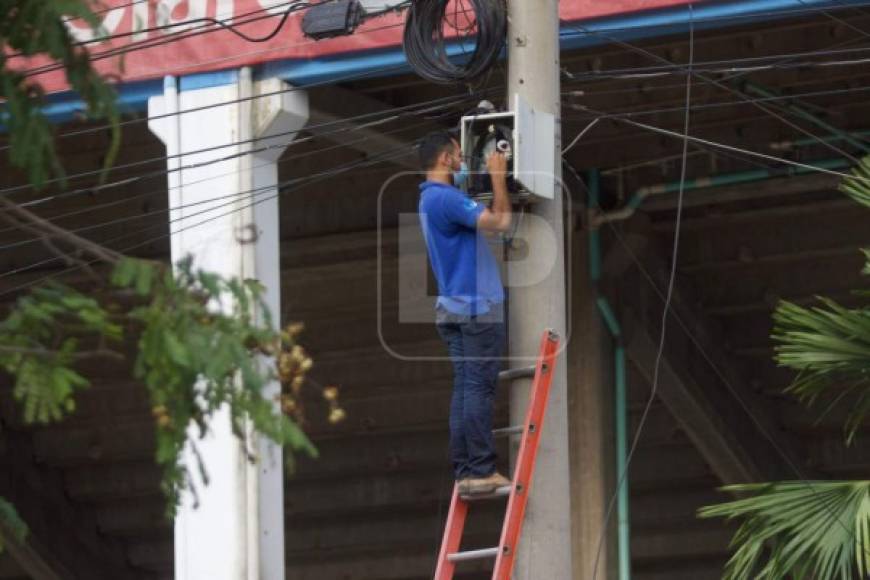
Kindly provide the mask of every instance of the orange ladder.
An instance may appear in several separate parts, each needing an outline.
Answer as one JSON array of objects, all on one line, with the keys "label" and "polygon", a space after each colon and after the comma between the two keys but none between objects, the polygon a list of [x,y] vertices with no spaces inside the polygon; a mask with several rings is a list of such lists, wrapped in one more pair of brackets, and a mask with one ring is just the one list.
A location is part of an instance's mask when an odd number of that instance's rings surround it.
[{"label": "orange ladder", "polygon": [[[513,567],[532,478],[552,380],[552,374],[559,344],[559,337],[554,331],[548,330],[543,333],[536,366],[513,369],[500,373],[499,378],[505,380],[533,377],[529,404],[524,425],[495,430],[493,435],[505,435],[522,434],[512,485],[497,489],[493,494],[466,496],[460,496],[457,484],[453,491],[434,580],[452,580],[456,564],[465,561],[485,559],[496,559],[491,580],[509,580]],[[459,552],[464,526],[470,503],[507,496],[508,500],[500,541],[496,547]]]}]

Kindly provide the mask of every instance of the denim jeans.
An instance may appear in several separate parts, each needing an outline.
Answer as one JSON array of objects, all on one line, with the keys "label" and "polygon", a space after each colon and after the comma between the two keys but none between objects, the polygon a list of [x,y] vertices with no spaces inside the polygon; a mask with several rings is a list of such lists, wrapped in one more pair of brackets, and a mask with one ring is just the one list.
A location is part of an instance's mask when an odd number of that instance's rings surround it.
[{"label": "denim jeans", "polygon": [[494,400],[505,343],[505,326],[501,306],[496,304],[491,312],[477,316],[454,315],[440,308],[436,311],[437,329],[447,346],[454,370],[454,383],[449,417],[451,458],[456,479],[489,476],[495,471],[496,454],[492,434],[494,406]]}]

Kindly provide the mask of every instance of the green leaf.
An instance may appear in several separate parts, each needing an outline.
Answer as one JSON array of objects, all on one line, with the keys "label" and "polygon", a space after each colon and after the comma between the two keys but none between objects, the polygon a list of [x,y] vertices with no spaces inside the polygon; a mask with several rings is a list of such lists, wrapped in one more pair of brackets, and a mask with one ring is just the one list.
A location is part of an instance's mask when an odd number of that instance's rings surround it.
[{"label": "green leaf", "polygon": [[164,344],[165,344],[171,360],[181,366],[188,366],[190,363],[190,357],[187,349],[178,339],[173,332],[166,330],[163,335]]},{"label": "green leaf", "polygon": [[[87,50],[76,44],[64,21],[69,18],[80,18],[96,27],[99,21],[86,2],[79,0],[20,0],[1,4],[3,17],[0,21],[0,36],[3,40],[4,50],[23,53],[28,56],[43,56],[63,64],[68,82],[86,103],[88,117],[109,119],[111,127],[111,143],[104,157],[104,169],[111,166],[118,148],[121,134],[115,92],[92,68]],[[43,113],[44,95],[38,79],[32,81],[22,73],[10,70],[0,58],[0,99],[4,105],[0,112],[0,120],[9,133],[9,158],[12,163],[26,171],[34,188],[41,188],[52,174],[62,179],[64,174],[53,144],[53,130]]]},{"label": "green leaf", "polygon": [[152,285],[156,272],[156,268],[150,264],[140,262],[139,267],[136,272],[135,289],[140,296],[144,296],[150,293]]},{"label": "green leaf", "polygon": [[[866,576],[868,569],[868,526],[870,522],[870,481],[824,482],[800,482],[727,486],[724,491],[749,496],[730,502],[703,508],[698,512],[701,518],[721,518],[743,521],[731,543],[736,550],[727,564],[723,576],[723,580],[781,580],[811,576],[817,580],[849,580]],[[762,564],[764,554],[768,554],[767,561]],[[768,553],[767,546],[773,547]]]},{"label": "green leaf", "polygon": [[219,281],[219,277],[213,274],[202,272],[199,275],[200,284],[206,289],[211,296],[215,297],[220,295],[221,291]]},{"label": "green leaf", "polygon": [[115,286],[122,287],[128,287],[133,281],[136,276],[138,268],[136,260],[131,258],[123,258],[115,267],[111,276],[111,281]]},{"label": "green leaf", "polygon": [[[206,437],[219,409],[229,408],[231,424],[242,443],[246,444],[246,425],[251,425],[256,432],[287,448],[288,463],[295,452],[317,457],[317,451],[300,427],[278,411],[273,401],[263,395],[263,386],[274,378],[275,368],[250,352],[253,344],[279,344],[280,334],[256,320],[268,320],[268,310],[259,298],[260,284],[193,270],[189,258],[176,265],[175,269],[159,267],[144,261],[123,259],[111,273],[114,286],[135,289],[142,299],[126,312],[125,327],[136,333],[137,346],[132,375],[147,387],[155,417],[157,441],[155,459],[163,472],[161,486],[166,492],[171,513],[183,490],[195,491],[193,482],[200,470],[196,460],[182,452],[198,436]],[[15,375],[14,398],[20,402],[27,422],[57,421],[75,409],[75,393],[89,383],[72,368],[80,344],[91,344],[96,337],[120,336],[121,328],[112,318],[123,314],[115,309],[111,315],[95,300],[67,287],[39,287],[18,301],[9,316],[0,323],[0,341],[33,350],[34,355],[0,355],[0,367]],[[75,322],[75,332],[69,335],[59,330]],[[187,427],[192,424],[199,426],[190,436]],[[252,316],[253,309],[263,310],[260,317]],[[215,308],[221,299],[225,302],[220,309]]]},{"label": "green leaf", "polygon": [[[24,542],[29,532],[27,525],[20,517],[12,504],[1,496],[0,499],[0,528],[9,533],[14,540],[20,544]],[[0,534],[0,552],[4,551],[2,542],[3,534]]]},{"label": "green leaf", "polygon": [[780,303],[774,314],[775,358],[780,365],[796,370],[799,374],[787,391],[810,405],[823,396],[849,393],[851,397],[845,428],[847,441],[851,441],[870,410],[870,391],[867,387],[868,373],[870,366],[870,308],[846,308],[829,299],[820,298],[820,306],[807,308],[786,302]]}]

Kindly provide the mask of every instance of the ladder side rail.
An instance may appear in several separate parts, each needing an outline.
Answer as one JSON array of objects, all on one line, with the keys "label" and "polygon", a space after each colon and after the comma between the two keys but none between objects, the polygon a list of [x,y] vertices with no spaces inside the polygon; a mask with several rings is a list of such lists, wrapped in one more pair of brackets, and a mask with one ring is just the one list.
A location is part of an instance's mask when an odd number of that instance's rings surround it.
[{"label": "ladder side rail", "polygon": [[513,479],[513,487],[509,498],[499,546],[499,551],[492,576],[493,580],[510,580],[529,494],[538,449],[546,411],[559,342],[558,335],[548,330],[543,333],[537,366],[531,390],[531,398],[528,409]]},{"label": "ladder side rail", "polygon": [[439,555],[434,580],[452,580],[455,569],[455,563],[449,560],[448,556],[459,551],[468,509],[468,503],[459,496],[458,485],[455,484]]}]

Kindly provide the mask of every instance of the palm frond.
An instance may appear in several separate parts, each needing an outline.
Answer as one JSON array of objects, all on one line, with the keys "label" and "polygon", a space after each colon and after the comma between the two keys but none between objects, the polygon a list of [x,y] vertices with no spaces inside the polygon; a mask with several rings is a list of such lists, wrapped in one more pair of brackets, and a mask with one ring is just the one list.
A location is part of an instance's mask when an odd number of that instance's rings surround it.
[{"label": "palm frond", "polygon": [[845,426],[847,441],[851,441],[870,411],[870,307],[848,309],[829,299],[819,297],[820,305],[808,308],[782,301],[774,313],[775,358],[780,365],[798,371],[798,376],[787,391],[806,404],[813,404],[823,394],[850,395],[850,408]]},{"label": "palm frond", "polygon": [[4,537],[10,537],[14,542],[23,543],[28,533],[28,529],[25,523],[20,518],[13,505],[2,497],[0,497],[0,553],[4,548],[3,541]]},{"label": "palm frond", "polygon": [[698,517],[743,520],[730,544],[736,550],[726,565],[722,580],[783,580],[787,579],[848,580],[867,577],[870,572],[870,481],[818,482],[800,482],[749,484],[728,486],[723,490],[746,495],[742,499],[702,508]]},{"label": "palm frond", "polygon": [[847,195],[860,204],[870,207],[870,156],[862,159],[851,171],[851,177],[846,178],[840,183],[839,190]]}]

